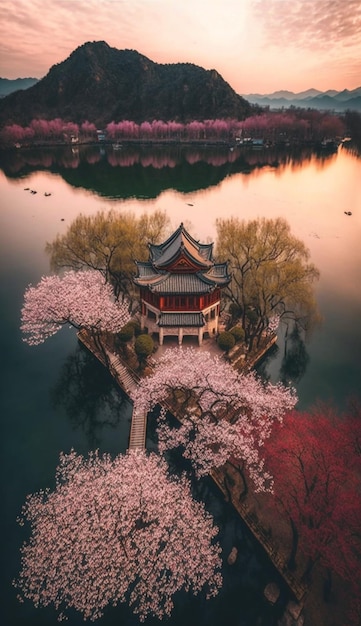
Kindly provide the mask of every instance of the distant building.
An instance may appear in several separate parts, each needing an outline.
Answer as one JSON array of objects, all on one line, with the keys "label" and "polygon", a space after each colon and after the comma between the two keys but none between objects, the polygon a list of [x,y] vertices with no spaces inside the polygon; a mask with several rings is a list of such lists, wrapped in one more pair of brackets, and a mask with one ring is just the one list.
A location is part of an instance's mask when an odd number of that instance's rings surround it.
[{"label": "distant building", "polygon": [[137,262],[138,273],[133,282],[140,287],[141,311],[141,323],[142,329],[146,328],[150,334],[158,333],[160,346],[165,336],[177,336],[180,345],[185,335],[196,335],[200,346],[204,336],[216,334],[218,330],[221,294],[221,288],[227,286],[231,279],[227,263],[215,263],[213,259],[213,243],[203,244],[196,241],[185,229],[182,223],[179,228],[162,244],[149,244],[149,258],[147,262]]},{"label": "distant building", "polygon": [[100,142],[104,142],[106,138],[105,131],[103,130],[98,129],[97,131],[96,129],[97,137],[98,141]]}]

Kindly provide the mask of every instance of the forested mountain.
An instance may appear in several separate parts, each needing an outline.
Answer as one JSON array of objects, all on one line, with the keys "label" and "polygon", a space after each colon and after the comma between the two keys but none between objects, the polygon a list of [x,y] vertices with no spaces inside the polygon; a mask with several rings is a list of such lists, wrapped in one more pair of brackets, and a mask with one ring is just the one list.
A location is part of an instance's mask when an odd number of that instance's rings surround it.
[{"label": "forested mountain", "polygon": [[243,119],[251,110],[250,104],[235,92],[216,70],[206,70],[190,63],[158,64],[133,50],[120,50],[110,47],[106,42],[88,42],[76,49],[65,61],[53,66],[45,77],[25,91],[12,93],[0,101],[0,124],[27,124],[34,118],[52,119],[57,117],[78,123],[88,120],[100,127],[114,120],[130,119],[136,122],[157,119],[182,121],[227,118]]}]

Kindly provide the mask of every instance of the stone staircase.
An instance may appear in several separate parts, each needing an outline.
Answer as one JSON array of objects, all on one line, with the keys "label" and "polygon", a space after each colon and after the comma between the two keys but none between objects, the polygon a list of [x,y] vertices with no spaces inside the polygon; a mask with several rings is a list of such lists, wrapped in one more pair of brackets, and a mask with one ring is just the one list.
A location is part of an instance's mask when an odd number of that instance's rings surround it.
[{"label": "stone staircase", "polygon": [[[120,356],[114,353],[105,345],[101,352],[92,340],[91,335],[84,330],[78,333],[79,339],[109,370],[113,377],[129,397],[139,384],[139,377],[135,372],[130,370],[123,362]],[[145,411],[133,409],[128,449],[145,449],[146,443],[147,415]]]}]

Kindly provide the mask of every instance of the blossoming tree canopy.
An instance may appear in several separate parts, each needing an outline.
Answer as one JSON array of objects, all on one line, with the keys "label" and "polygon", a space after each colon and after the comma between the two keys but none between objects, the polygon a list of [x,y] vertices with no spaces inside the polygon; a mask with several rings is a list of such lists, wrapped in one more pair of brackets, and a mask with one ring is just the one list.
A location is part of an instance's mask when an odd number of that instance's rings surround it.
[{"label": "blossoming tree canopy", "polygon": [[266,461],[274,476],[276,503],[291,522],[293,534],[293,560],[297,553],[298,541],[303,552],[310,558],[310,562],[319,561],[323,566],[336,573],[350,583],[349,591],[355,587],[355,594],[360,598],[361,540],[360,534],[361,502],[360,446],[356,442],[361,440],[361,407],[356,404],[354,414],[349,410],[340,415],[332,405],[317,404],[310,412],[292,412],[288,414],[281,432],[277,425],[265,446]]},{"label": "blossoming tree canopy", "polygon": [[174,595],[180,588],[197,594],[203,589],[209,597],[216,595],[222,584],[220,546],[213,541],[218,531],[202,504],[193,500],[187,480],[183,477],[169,479],[165,461],[156,454],[147,455],[142,451],[132,451],[113,459],[107,454],[101,456],[95,451],[85,458],[72,451],[67,455],[61,454],[56,476],[56,489],[52,492],[47,490],[28,496],[20,523],[30,522],[32,531],[31,540],[22,547],[22,567],[18,580],[13,583],[21,592],[20,599],[29,598],[36,606],[54,604],[62,619],[64,609],[71,607],[81,612],[85,619],[95,620],[101,616],[105,607],[127,601],[142,621],[150,614],[162,618],[172,612]]},{"label": "blossoming tree canopy", "polygon": [[135,406],[149,411],[158,404],[165,406],[171,402],[182,422],[179,428],[172,428],[167,421],[165,409],[161,411],[158,430],[160,452],[180,446],[184,446],[184,456],[190,459],[198,476],[206,474],[213,468],[221,466],[231,457],[244,462],[257,490],[271,489],[273,479],[264,469],[261,454],[261,447],[270,434],[274,421],[281,422],[285,413],[294,408],[297,400],[294,390],[279,384],[274,385],[262,383],[254,373],[243,374],[238,372],[230,365],[206,352],[190,348],[184,349],[180,348],[166,351],[159,361],[153,375],[142,380],[132,396]]},{"label": "blossoming tree canopy", "polygon": [[65,324],[69,324],[78,329],[85,328],[97,331],[118,332],[129,320],[129,314],[126,304],[115,302],[111,286],[103,281],[105,280],[97,271],[67,271],[62,277],[55,275],[42,277],[39,283],[35,286],[30,286],[25,290],[24,303],[21,314],[21,329],[24,335],[24,341],[30,345],[38,345],[54,334]]}]

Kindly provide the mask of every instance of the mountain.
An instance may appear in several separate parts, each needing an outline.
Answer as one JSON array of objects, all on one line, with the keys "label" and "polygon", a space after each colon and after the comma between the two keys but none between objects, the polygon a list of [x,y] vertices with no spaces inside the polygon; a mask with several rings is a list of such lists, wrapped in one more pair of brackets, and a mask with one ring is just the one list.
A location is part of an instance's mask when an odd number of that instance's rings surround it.
[{"label": "mountain", "polygon": [[27,124],[34,118],[52,119],[57,117],[78,123],[88,120],[100,127],[114,120],[128,119],[138,122],[155,119],[183,121],[232,117],[242,119],[251,111],[250,104],[237,94],[216,70],[206,70],[190,63],[158,64],[134,50],[120,50],[111,47],[104,41],[86,43],[74,50],[66,60],[53,66],[45,77],[27,90],[13,93],[0,101],[0,124],[18,123]]},{"label": "mountain", "polygon": [[0,78],[0,97],[6,96],[16,91],[26,89],[32,86],[38,82],[38,79],[28,77],[30,78],[22,78],[12,79]]},{"label": "mountain", "polygon": [[277,91],[270,94],[246,94],[242,96],[253,104],[273,109],[286,108],[293,106],[303,108],[313,108],[323,110],[331,110],[337,112],[343,112],[347,110],[352,110],[361,111],[361,87],[351,90],[346,89],[342,91],[330,90],[323,92],[316,89],[311,89],[302,92],[296,93],[288,91]]},{"label": "mountain", "polygon": [[[300,92],[296,94],[294,92],[285,90],[277,91],[272,93],[267,96],[271,99],[277,99],[277,100],[281,99],[292,100],[296,97],[300,99],[317,96],[323,92],[313,88],[306,91]],[[260,94],[249,94],[252,99],[256,97],[261,98],[266,97]]]}]

